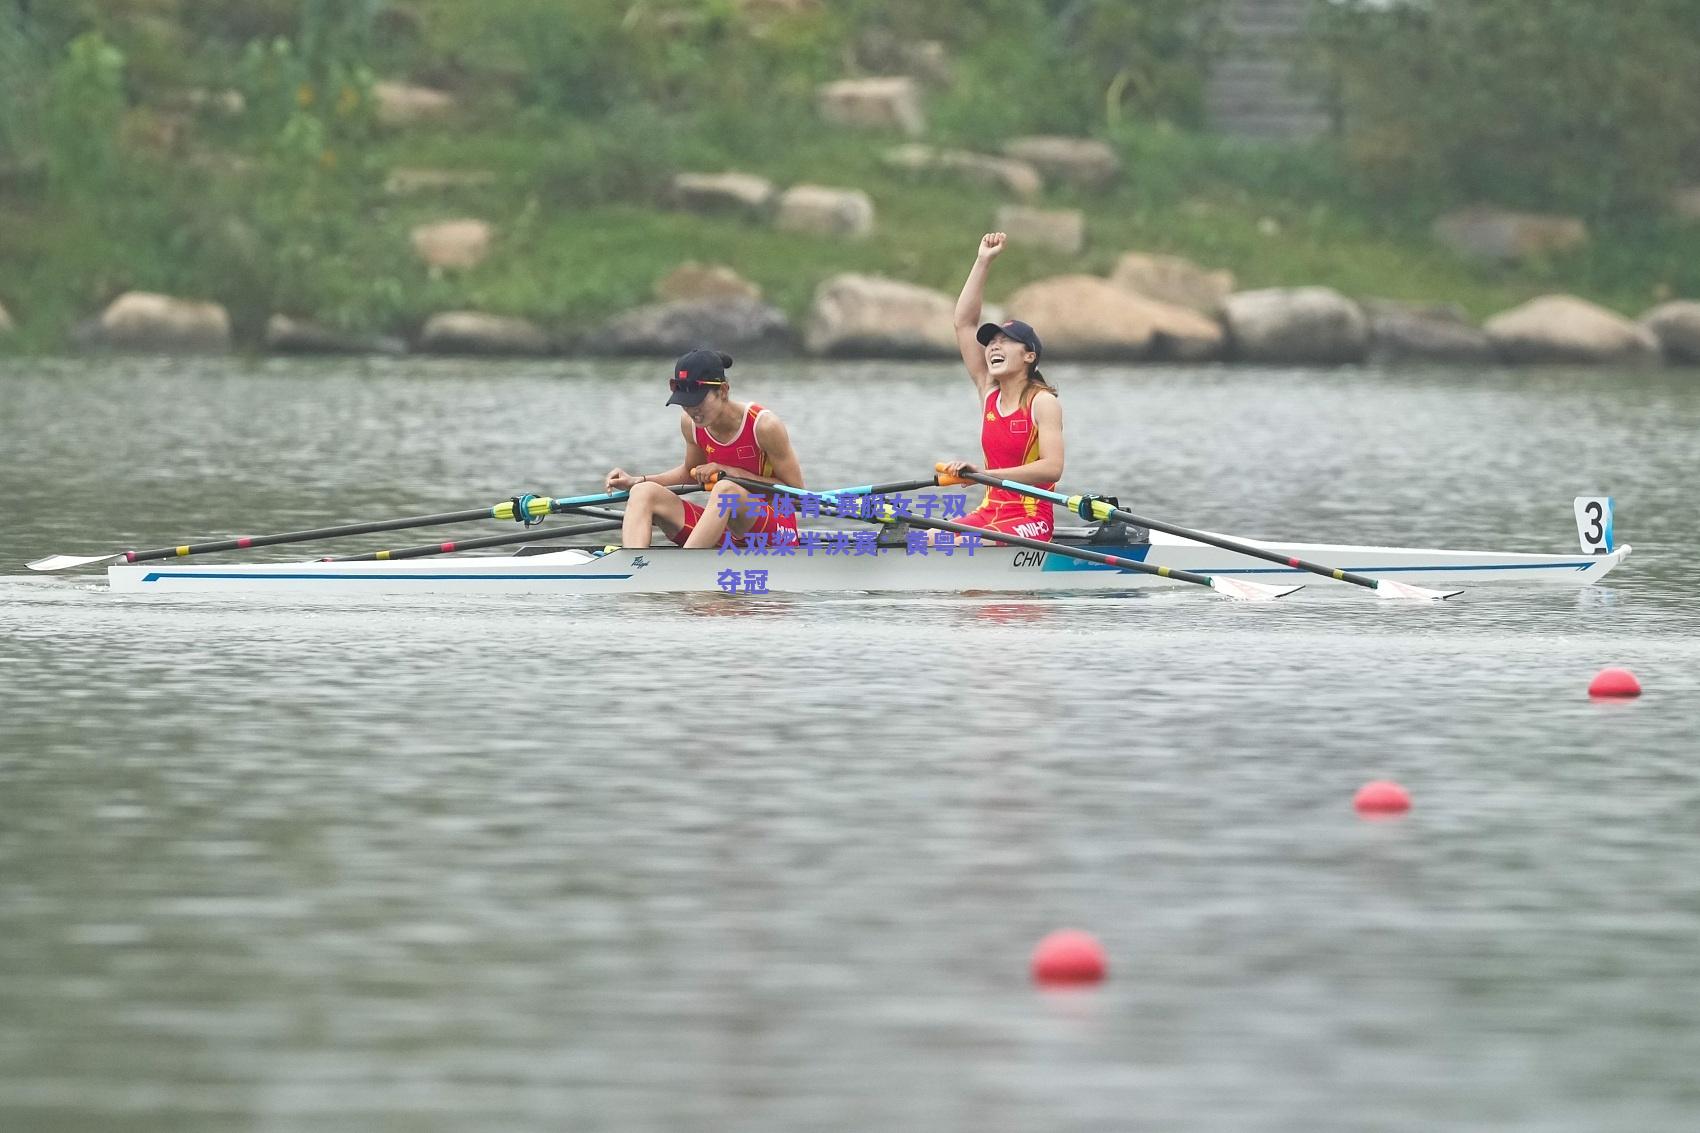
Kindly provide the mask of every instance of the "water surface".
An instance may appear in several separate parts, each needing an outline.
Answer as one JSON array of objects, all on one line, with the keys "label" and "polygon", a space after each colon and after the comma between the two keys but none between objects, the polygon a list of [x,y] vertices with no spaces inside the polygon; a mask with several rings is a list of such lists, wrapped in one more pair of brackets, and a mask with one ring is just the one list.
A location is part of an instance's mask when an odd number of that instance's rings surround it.
[{"label": "water surface", "polygon": [[[1320,580],[1282,604],[1248,607],[1186,590],[1122,596],[827,595],[285,600],[108,595],[98,575],[27,576],[23,560],[483,505],[524,490],[593,491],[610,464],[658,471],[678,460],[663,363],[8,361],[0,374],[0,1128],[38,1130],[1071,1129],[1692,1130],[1700,1113],[1700,832],[1693,718],[1700,686],[1693,484],[1700,401],[1692,374],[1055,369],[1068,421],[1069,481],[1185,523],[1272,538],[1571,551],[1573,495],[1611,493],[1634,556],[1599,589],[1476,587],[1442,607],[1396,605]],[[950,366],[738,363],[735,390],[782,412],[814,486],[903,478],[975,448],[977,422],[969,383]],[[1035,992],[1024,969],[1033,942],[1063,924],[1092,929],[1110,950],[1111,980],[1082,995]],[[1350,793],[1376,776],[1404,781],[1417,807],[1399,822],[1360,822]],[[1587,678],[1613,662],[1632,665],[1649,691],[1635,703],[1589,703]]]}]

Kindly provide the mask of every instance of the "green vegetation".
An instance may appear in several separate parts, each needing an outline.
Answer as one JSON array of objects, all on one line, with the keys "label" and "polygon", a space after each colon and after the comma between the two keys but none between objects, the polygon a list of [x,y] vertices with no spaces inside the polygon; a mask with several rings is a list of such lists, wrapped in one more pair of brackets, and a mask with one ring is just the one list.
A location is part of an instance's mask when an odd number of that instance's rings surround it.
[{"label": "green vegetation", "polygon": [[[1545,291],[1569,290],[1633,314],[1668,294],[1700,295],[1700,233],[1665,214],[1669,188],[1700,179],[1700,1],[1437,0],[1381,12],[1332,1],[1319,17],[1315,56],[1345,101],[1343,138],[1307,147],[1256,146],[1201,134],[1204,66],[1225,41],[1219,0],[941,0],[925,5],[789,0],[679,0],[671,6],[625,0],[244,0],[57,0],[50,4],[0,0],[0,296],[19,324],[22,347],[48,350],[122,289],[142,288],[223,301],[249,341],[275,310],[354,329],[409,332],[431,311],[463,306],[524,315],[568,335],[649,297],[654,281],[685,258],[729,263],[795,316],[827,274],[869,270],[952,291],[1003,197],[993,190],[889,171],[879,155],[899,139],[828,129],[815,116],[813,89],[855,61],[878,69],[926,38],[943,42],[952,81],[927,95],[931,141],[988,150],[1010,133],[1057,132],[1103,136],[1124,156],[1120,185],[1098,196],[1052,187],[1044,204],[1087,210],[1090,252],[1078,258],[1023,252],[1000,269],[1000,288],[1067,271],[1105,272],[1124,249],[1172,252],[1235,271],[1242,287],[1321,282],[1356,295],[1457,302],[1479,317]],[[663,197],[672,173],[691,169],[759,172],[781,185],[802,181],[865,188],[877,202],[878,234],[859,244],[790,235],[745,222],[668,212]],[[1591,248],[1512,270],[1470,265],[1434,245],[1427,224],[1442,209],[1471,200],[1582,212],[1595,234]],[[497,248],[480,268],[435,278],[413,257],[406,234],[414,224],[470,214],[497,225]],[[450,120],[385,131],[375,122],[372,84],[383,76],[449,89],[458,103]],[[384,191],[385,177],[400,166],[491,171],[491,183],[398,196]]]},{"label": "green vegetation", "polygon": [[1503,204],[1571,209],[1595,217],[1660,207],[1671,190],[1700,171],[1700,0],[1638,0],[1625,4],[1588,3],[1583,0],[1505,0],[1387,5],[1359,0],[1330,0],[1316,5],[1315,44],[1339,81],[1350,124],[1350,154],[1361,173],[1380,191],[1424,199],[1491,199]]}]

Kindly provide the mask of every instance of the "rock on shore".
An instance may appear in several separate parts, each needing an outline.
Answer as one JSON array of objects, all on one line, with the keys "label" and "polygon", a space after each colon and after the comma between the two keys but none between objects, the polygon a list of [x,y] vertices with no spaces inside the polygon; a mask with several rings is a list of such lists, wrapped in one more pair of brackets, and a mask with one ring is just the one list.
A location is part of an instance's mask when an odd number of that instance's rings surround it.
[{"label": "rock on shore", "polygon": [[958,354],[953,321],[954,299],[942,293],[913,284],[876,276],[848,273],[830,277],[817,287],[805,329],[805,347],[810,354],[914,358],[956,358]]},{"label": "rock on shore", "polygon": [[1361,362],[1366,356],[1369,339],[1369,322],[1359,306],[1333,290],[1319,286],[1287,289],[1268,289],[1234,293],[1225,302],[1225,316],[1234,359],[1265,364],[1310,364],[1331,365]]},{"label": "rock on shore", "polygon": [[1104,142],[1094,139],[1046,135],[1037,135],[1010,139],[1002,148],[1007,155],[1030,164],[1037,168],[1045,177],[1083,188],[1096,190],[1106,188],[1120,176],[1121,164],[1113,149]]},{"label": "rock on shore", "polygon": [[730,352],[784,352],[794,348],[794,333],[784,313],[772,306],[747,297],[655,303],[622,312],[603,325],[591,339],[597,350],[626,355],[672,356],[706,344]]},{"label": "rock on shore", "polygon": [[84,345],[123,351],[155,353],[217,353],[227,351],[231,348],[231,325],[226,309],[217,303],[194,301],[149,292],[127,292],[115,299],[102,314],[79,330],[78,337]]},{"label": "rock on shore", "polygon": [[550,338],[539,327],[524,319],[472,311],[451,311],[434,314],[425,322],[418,344],[421,352],[437,354],[491,356],[543,356],[552,353]]},{"label": "rock on shore", "polygon": [[1511,363],[1651,364],[1662,360],[1659,342],[1653,331],[1604,308],[1570,295],[1550,295],[1540,297],[1489,319],[1483,326],[1501,359]]},{"label": "rock on shore", "polygon": [[1006,232],[1012,246],[1037,248],[1072,256],[1081,253],[1085,242],[1085,224],[1083,211],[1076,209],[1039,209],[1026,206],[1008,205],[999,208],[994,222],[997,229]]},{"label": "rock on shore", "polygon": [[1223,270],[1206,270],[1184,258],[1176,256],[1130,252],[1122,254],[1109,278],[1112,283],[1152,299],[1188,308],[1212,317],[1219,315],[1224,302],[1236,285],[1233,273]]},{"label": "rock on shore", "polygon": [[1673,301],[1655,308],[1642,316],[1641,323],[1657,337],[1669,362],[1688,365],[1700,365],[1700,301]]},{"label": "rock on shore", "polygon": [[675,175],[672,182],[672,198],[676,208],[699,215],[733,215],[756,221],[765,219],[770,212],[775,195],[775,188],[771,181],[757,175],[732,172],[718,173],[699,173],[688,172]]},{"label": "rock on shore", "polygon": [[779,230],[802,234],[860,239],[872,235],[876,213],[871,198],[863,190],[800,184],[787,189],[778,199],[773,226]]},{"label": "rock on shore", "polygon": [[911,77],[890,76],[839,80],[824,84],[817,90],[817,105],[824,120],[839,126],[855,128],[896,130],[915,138],[926,132],[926,120],[922,109],[917,85]]},{"label": "rock on shore", "polygon": [[1069,275],[1041,280],[1022,288],[1010,297],[1007,305],[1011,316],[1031,323],[1040,333],[1047,359],[1093,359],[1123,361],[1154,359],[1201,361],[1221,357],[1224,339],[1218,323],[1189,309],[1140,296],[1097,276]]},{"label": "rock on shore", "polygon": [[729,266],[687,261],[680,264],[656,283],[654,290],[655,298],[663,302],[738,298],[759,300],[762,294],[759,286],[741,276]]},{"label": "rock on shore", "polygon": [[1029,163],[1011,157],[986,155],[963,150],[945,149],[920,143],[910,143],[887,150],[882,159],[887,167],[913,174],[937,174],[953,176],[967,182],[1002,188],[1023,199],[1034,199],[1043,191],[1043,180],[1037,169]]},{"label": "rock on shore", "polygon": [[407,344],[395,337],[340,331],[308,321],[294,319],[281,313],[269,317],[264,336],[264,348],[270,352],[284,354],[392,355],[405,353]]},{"label": "rock on shore", "polygon": [[1365,307],[1370,323],[1370,357],[1377,362],[1435,362],[1481,364],[1495,361],[1496,354],[1486,332],[1470,324],[1457,309],[1442,305],[1425,306],[1380,300],[1366,302]]},{"label": "rock on shore", "polygon": [[488,256],[495,231],[488,222],[473,218],[463,218],[415,226],[410,232],[410,240],[416,256],[432,269],[467,269],[478,266]]}]

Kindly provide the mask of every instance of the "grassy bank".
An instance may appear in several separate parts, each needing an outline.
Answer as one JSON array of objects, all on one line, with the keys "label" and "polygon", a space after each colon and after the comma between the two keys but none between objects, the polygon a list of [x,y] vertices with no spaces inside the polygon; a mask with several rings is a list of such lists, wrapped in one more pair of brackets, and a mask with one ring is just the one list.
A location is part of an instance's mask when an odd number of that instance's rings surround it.
[{"label": "grassy bank", "polygon": [[[256,79],[230,44],[189,51],[179,74],[128,42],[123,105],[109,153],[79,185],[49,172],[0,180],[0,297],[20,326],[12,348],[58,350],[74,326],[124,289],[147,289],[224,302],[249,341],[273,310],[353,329],[408,334],[432,311],[463,307],[526,316],[571,340],[614,312],[650,300],[655,281],[683,259],[728,263],[796,319],[823,278],[842,271],[876,272],[953,292],[1004,197],[993,189],[896,173],[882,165],[881,153],[904,138],[832,130],[815,120],[811,85],[839,64],[829,44],[811,38],[765,48],[762,81],[708,103],[695,93],[672,104],[616,90],[592,107],[582,91],[546,87],[577,46],[524,44],[500,18],[469,21],[465,4],[419,3],[408,34],[374,43],[346,81],[358,90],[376,73],[452,83],[459,105],[448,121],[384,131],[356,108],[343,118],[328,108],[336,93],[278,74]],[[1512,269],[1474,265],[1438,247],[1427,228],[1440,202],[1366,191],[1334,143],[1288,148],[1237,143],[1173,124],[1129,117],[1095,128],[1124,158],[1121,182],[1101,195],[1048,187],[1042,206],[1085,210],[1088,248],[1080,257],[1017,249],[1000,263],[992,299],[1032,279],[1069,272],[1105,273],[1124,250],[1168,252],[1234,271],[1242,288],[1321,283],[1355,296],[1456,303],[1478,319],[1543,292],[1570,291],[1631,315],[1670,295],[1700,296],[1700,230],[1652,212],[1589,218],[1593,239],[1586,249]],[[791,235],[741,220],[693,216],[667,208],[666,187],[674,171],[727,169],[763,174],[781,187],[802,181],[867,190],[878,211],[876,234],[859,242]],[[413,255],[407,234],[416,223],[474,215],[496,226],[496,245],[486,262],[466,272],[432,275]],[[991,150],[986,99],[996,97],[971,56],[957,59],[957,82],[928,98],[933,140]],[[390,170],[411,167],[488,171],[489,185],[395,196],[382,189]],[[186,87],[245,89],[244,115],[176,111]],[[538,5],[508,0],[491,12],[534,17]],[[289,133],[307,119],[322,132],[304,143]],[[582,83],[610,82],[589,70]]]}]

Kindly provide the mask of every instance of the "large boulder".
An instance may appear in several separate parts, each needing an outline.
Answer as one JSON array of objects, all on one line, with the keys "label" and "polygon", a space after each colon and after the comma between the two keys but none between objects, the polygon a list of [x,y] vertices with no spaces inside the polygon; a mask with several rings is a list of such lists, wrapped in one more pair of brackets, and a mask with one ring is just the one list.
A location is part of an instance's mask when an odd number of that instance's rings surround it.
[{"label": "large boulder", "polygon": [[1673,301],[1661,305],[1646,313],[1639,322],[1655,335],[1669,361],[1689,365],[1700,364],[1700,301]]},{"label": "large boulder", "polygon": [[1128,252],[1121,256],[1109,278],[1112,283],[1149,298],[1184,307],[1212,316],[1219,314],[1225,299],[1235,288],[1235,276],[1226,270],[1206,270],[1186,259],[1178,256]]},{"label": "large boulder", "polygon": [[1550,295],[1540,297],[1488,319],[1484,327],[1499,356],[1507,362],[1522,363],[1647,364],[1661,359],[1660,343],[1652,330],[1595,304],[1569,295]]},{"label": "large boulder", "polygon": [[593,340],[600,351],[619,354],[664,356],[676,355],[705,344],[734,352],[783,352],[792,349],[795,339],[788,319],[776,307],[748,298],[655,303],[620,313],[598,330]]},{"label": "large boulder", "polygon": [[472,311],[451,311],[434,314],[425,322],[417,345],[422,352],[436,354],[502,356],[543,356],[553,352],[549,336],[529,320]]},{"label": "large boulder", "polygon": [[1082,251],[1085,241],[1084,214],[1078,209],[1045,210],[1011,205],[998,208],[995,224],[997,229],[1005,232],[1015,245],[1047,250],[1076,256]]},{"label": "large boulder", "polygon": [[441,120],[450,116],[456,110],[456,102],[453,96],[441,90],[393,81],[381,81],[374,84],[372,91],[375,102],[376,121],[385,126],[400,127]]},{"label": "large boulder", "polygon": [[1369,323],[1360,306],[1331,289],[1319,287],[1242,291],[1229,296],[1223,307],[1233,356],[1242,361],[1276,364],[1342,364],[1362,361],[1366,356],[1369,338]]},{"label": "large boulder", "polygon": [[833,124],[847,127],[896,130],[913,137],[925,133],[926,125],[916,82],[908,77],[897,76],[838,80],[823,84],[817,89],[817,102],[822,117]]},{"label": "large boulder", "polygon": [[1140,296],[1097,276],[1069,275],[1037,281],[1013,293],[1006,304],[1010,315],[1034,325],[1043,341],[1045,358],[1092,359],[1131,361],[1154,358],[1201,362],[1221,356],[1225,339],[1220,324],[1192,310]]},{"label": "large boulder", "polygon": [[700,215],[734,215],[753,220],[764,220],[770,211],[776,190],[768,179],[750,174],[727,172],[723,173],[679,173],[672,179],[672,199],[678,208]]},{"label": "large boulder", "polygon": [[410,235],[411,243],[417,256],[432,269],[465,269],[477,266],[488,256],[493,237],[493,227],[487,222],[476,219],[457,219],[413,227]]},{"label": "large boulder", "polygon": [[877,276],[848,273],[827,278],[817,287],[806,324],[804,346],[810,354],[916,358],[955,358],[959,354],[954,329],[954,299],[942,293],[916,285]]},{"label": "large boulder", "polygon": [[757,300],[761,299],[761,289],[728,266],[687,261],[679,265],[657,282],[654,289],[655,297],[662,302],[701,300],[744,299]]},{"label": "large boulder", "polygon": [[341,331],[308,321],[295,319],[282,314],[274,314],[268,320],[264,337],[264,347],[268,352],[284,354],[402,354],[407,347],[402,340],[388,336],[363,334]]},{"label": "large boulder", "polygon": [[912,174],[939,174],[1004,190],[1024,199],[1036,198],[1043,190],[1042,177],[1034,166],[1026,162],[1005,156],[986,155],[960,150],[944,149],[921,143],[908,143],[888,150],[882,158],[887,167]]},{"label": "large boulder", "polygon": [[875,217],[873,202],[866,192],[859,190],[802,184],[793,186],[780,195],[773,225],[780,230],[811,235],[862,238],[872,234]]},{"label": "large boulder", "polygon": [[213,353],[227,351],[231,345],[230,319],[225,308],[217,303],[194,301],[148,292],[128,292],[116,298],[81,336],[90,344],[120,351],[172,353]]},{"label": "large boulder", "polygon": [[1380,362],[1438,362],[1468,364],[1491,363],[1497,356],[1486,332],[1468,322],[1461,311],[1451,306],[1418,305],[1373,299],[1364,305],[1370,324],[1370,357]]},{"label": "large boulder", "polygon": [[1114,182],[1120,174],[1120,160],[1106,143],[1093,139],[1041,135],[1015,138],[1005,143],[1003,149],[1007,155],[1035,166],[1045,177],[1087,189],[1102,189]]},{"label": "large boulder", "polygon": [[1433,222],[1433,235],[1444,245],[1464,257],[1487,262],[1515,262],[1565,252],[1584,245],[1589,240],[1586,225],[1581,219],[1567,216],[1526,213],[1478,206],[1448,213]]}]

